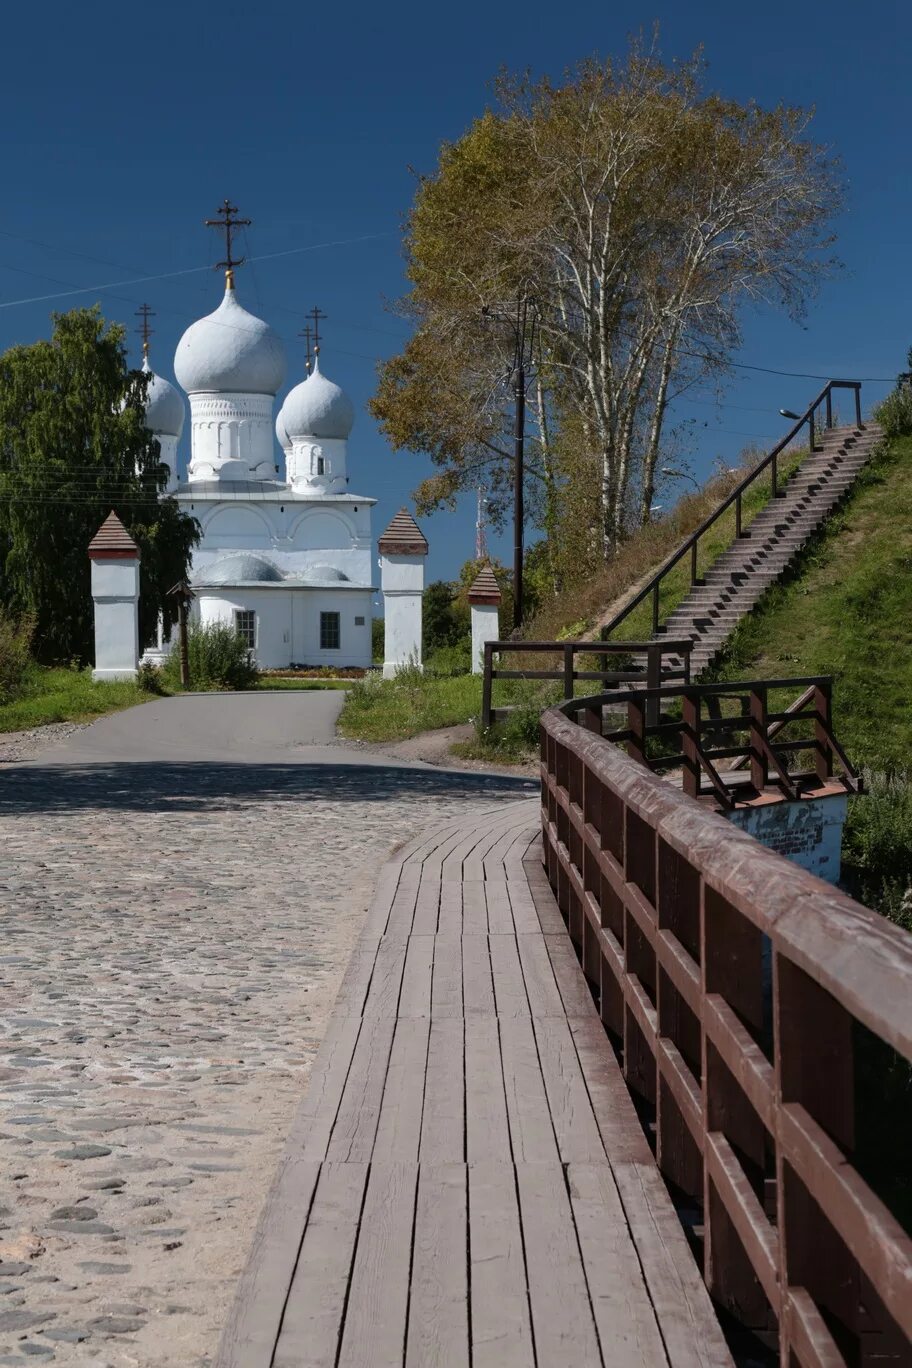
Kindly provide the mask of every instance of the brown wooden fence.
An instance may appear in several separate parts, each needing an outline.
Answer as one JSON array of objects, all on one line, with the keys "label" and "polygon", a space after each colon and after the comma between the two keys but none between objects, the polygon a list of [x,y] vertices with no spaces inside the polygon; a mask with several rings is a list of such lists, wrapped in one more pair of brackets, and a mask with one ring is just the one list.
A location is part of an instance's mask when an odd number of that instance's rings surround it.
[{"label": "brown wooden fence", "polygon": [[657,1161],[688,1223],[710,1292],[751,1343],[767,1347],[786,1368],[855,1368],[912,1363],[912,1156],[908,1142],[912,1081],[912,936],[759,844],[714,812],[647,771],[617,747],[552,709],[542,719],[542,817],[546,870],[609,1035],[621,1055],[627,1084],[641,1108]]},{"label": "brown wooden fence", "polygon": [[[489,641],[484,645],[482,694],[482,724],[486,729],[508,712],[509,708],[494,709],[493,704],[493,679],[553,680],[562,682],[564,699],[573,698],[577,681],[600,681],[605,688],[637,682],[652,687],[671,681],[690,682],[690,655],[694,643],[689,639],[673,640],[647,641],[592,642],[588,641]],[[504,654],[515,658],[523,654],[546,657],[544,668],[518,668],[515,663],[506,668],[495,662],[495,657]],[[576,655],[616,660],[616,664],[586,669],[576,668]],[[561,661],[557,669],[549,660]]]}]

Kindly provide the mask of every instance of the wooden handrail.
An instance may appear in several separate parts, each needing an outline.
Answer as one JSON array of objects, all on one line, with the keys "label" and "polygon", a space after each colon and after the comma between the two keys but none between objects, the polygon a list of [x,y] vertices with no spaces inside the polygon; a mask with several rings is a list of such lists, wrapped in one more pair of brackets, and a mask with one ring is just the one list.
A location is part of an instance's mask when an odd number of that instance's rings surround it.
[{"label": "wooden handrail", "polygon": [[602,630],[606,639],[648,596],[653,595],[652,631],[656,634],[659,630],[658,598],[661,582],[689,551],[691,555],[691,586],[697,583],[697,551],[699,540],[732,504],[736,503],[736,538],[742,537],[742,496],[767,469],[771,471],[772,497],[778,497],[778,457],[807,423],[810,431],[809,454],[814,451],[815,433],[814,415],[821,404],[825,404],[827,415],[826,428],[832,427],[832,391],[837,388],[849,388],[855,390],[856,426],[861,427],[860,381],[846,380],[830,380],[824,388],[787,434],[760,463],[743,478],[718,506],[664,563],[642,589]]}]

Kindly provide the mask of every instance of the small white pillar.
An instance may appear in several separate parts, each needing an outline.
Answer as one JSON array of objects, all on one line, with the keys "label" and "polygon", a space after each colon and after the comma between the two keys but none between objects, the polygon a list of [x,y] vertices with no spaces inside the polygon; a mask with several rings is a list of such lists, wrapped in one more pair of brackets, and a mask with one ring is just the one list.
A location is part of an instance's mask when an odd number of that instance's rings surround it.
[{"label": "small white pillar", "polygon": [[136,679],[139,650],[139,550],[113,510],[92,540],[88,549],[91,562],[91,586],[94,605],[95,665],[92,674],[94,680]]},{"label": "small white pillar", "polygon": [[502,597],[491,565],[485,565],[473,581],[468,593],[471,615],[471,657],[473,674],[482,674],[484,666],[484,647],[487,642],[500,640],[499,609]]},{"label": "small white pillar", "polygon": [[412,665],[422,668],[422,611],[427,541],[409,512],[403,507],[379,539],[381,586],[384,602],[384,678],[393,678],[402,668]]}]

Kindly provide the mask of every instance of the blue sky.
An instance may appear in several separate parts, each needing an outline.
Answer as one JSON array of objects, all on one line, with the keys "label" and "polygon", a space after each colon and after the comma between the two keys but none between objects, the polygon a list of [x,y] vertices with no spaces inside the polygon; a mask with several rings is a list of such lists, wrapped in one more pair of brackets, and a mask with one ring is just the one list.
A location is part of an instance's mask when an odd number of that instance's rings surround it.
[{"label": "blue sky", "polygon": [[[862,11],[848,0],[743,6],[724,0],[652,5],[464,0],[448,7],[411,3],[290,4],[283,0],[125,4],[47,4],[9,7],[4,17],[6,59],[0,91],[3,191],[0,219],[0,348],[47,334],[49,310],[100,300],[107,315],[128,321],[144,299],[156,310],[153,365],[171,379],[175,343],[189,322],[216,306],[222,289],[214,270],[118,286],[139,276],[189,270],[218,260],[218,242],[200,225],[228,194],[254,222],[248,245],[255,255],[287,252],[239,272],[239,297],[287,339],[292,384],[303,370],[302,316],[316,301],[326,312],[323,368],[350,391],[359,414],[351,445],[352,489],[380,497],[375,530],[380,531],[428,468],[423,458],[390,452],[364,409],[374,385],[377,359],[396,352],[407,329],[385,306],[404,290],[399,226],[414,189],[413,171],[432,172],[441,140],[457,138],[490,99],[490,80],[501,65],[557,73],[591,52],[623,53],[629,33],[658,19],[666,59],[704,47],[711,85],[732,98],[816,105],[815,135],[842,157],[849,186],[848,207],[837,223],[844,272],[826,286],[803,327],[767,312],[746,314],[743,364],[829,376],[892,377],[912,340],[912,180],[910,176],[912,10],[905,4],[871,0]],[[784,430],[778,407],[802,408],[820,386],[814,379],[778,377],[746,369],[737,371],[719,409],[708,394],[681,413],[698,424],[688,459],[698,478],[752,441],[769,446]],[[433,578],[454,575],[473,549],[475,502],[466,498],[457,511],[425,519]],[[53,301],[17,301],[88,286],[89,292]],[[867,383],[864,394],[870,405],[888,386]],[[508,539],[493,538],[493,549],[510,560]],[[658,496],[673,501],[674,485]]]}]

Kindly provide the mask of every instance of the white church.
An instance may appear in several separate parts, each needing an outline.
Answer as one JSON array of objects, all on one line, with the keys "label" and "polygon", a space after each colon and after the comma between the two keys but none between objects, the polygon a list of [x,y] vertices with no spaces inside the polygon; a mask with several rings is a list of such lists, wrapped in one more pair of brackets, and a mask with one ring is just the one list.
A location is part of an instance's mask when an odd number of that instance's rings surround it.
[{"label": "white church", "polygon": [[200,623],[232,623],[249,644],[261,669],[301,666],[370,666],[372,595],[382,586],[387,620],[384,674],[411,658],[421,659],[421,603],[427,542],[409,513],[402,509],[379,542],[381,585],[376,580],[371,521],[375,499],[350,490],[348,445],[355,414],[347,394],[321,372],[318,348],[311,373],[289,391],[274,421],[274,404],[287,376],[284,348],[274,330],[239,304],[230,263],[224,297],[217,310],[192,324],[180,340],[174,358],[174,375],[190,401],[190,454],[186,483],[178,479],[178,446],[185,423],[185,401],[173,385],[150,370],[146,416],[169,472],[167,490],[200,524],[203,535],[192,562],[193,615]]}]

